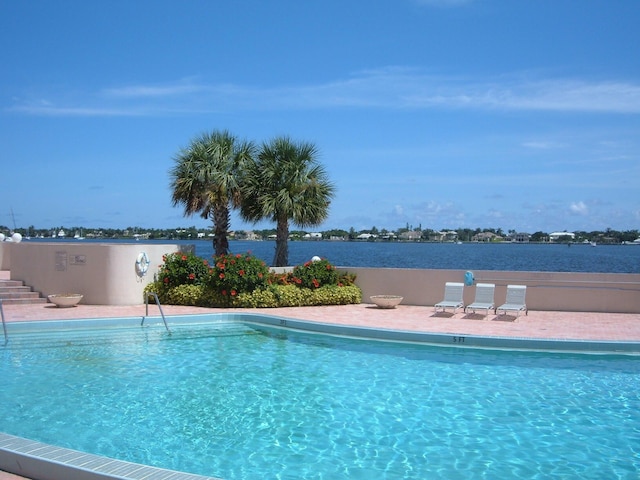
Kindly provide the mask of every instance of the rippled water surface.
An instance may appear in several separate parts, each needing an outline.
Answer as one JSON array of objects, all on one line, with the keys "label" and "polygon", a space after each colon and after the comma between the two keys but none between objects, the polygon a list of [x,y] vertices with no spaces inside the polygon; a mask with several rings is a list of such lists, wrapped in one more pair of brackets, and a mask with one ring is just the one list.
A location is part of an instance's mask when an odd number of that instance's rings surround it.
[{"label": "rippled water surface", "polygon": [[[306,262],[314,255],[329,259],[333,264],[341,266],[444,269],[586,272],[629,273],[640,273],[640,246],[601,246],[593,247],[585,245],[533,244],[421,243],[349,242],[299,242],[289,242],[289,263],[294,265]],[[270,264],[273,259],[275,242],[254,242],[239,241],[230,243],[234,253],[244,253],[250,251]],[[214,254],[210,242],[196,242],[196,253],[206,258]]]},{"label": "rippled water surface", "polygon": [[268,329],[263,331],[239,324],[175,326],[173,336],[156,327],[15,334],[3,351],[0,431],[85,451],[163,467],[232,479],[441,479],[486,478],[637,479],[640,466],[640,378],[637,357],[546,354],[429,347],[354,340]]},{"label": "rippled water surface", "polygon": [[[290,241],[289,245],[289,265],[299,265],[317,256],[327,259],[336,266],[434,269],[581,272],[618,273],[640,273],[640,246],[622,245],[600,245],[596,247],[580,244],[576,244],[569,247],[565,244],[539,244],[429,243],[318,241]],[[275,241],[230,241],[231,253],[251,253],[272,265],[275,249]],[[208,240],[187,241],[149,241],[145,243],[175,243],[195,246],[196,254],[209,260],[213,255],[212,242]],[[110,243],[133,243],[129,241],[111,240]],[[32,238],[31,242],[44,241],[51,242],[51,239],[37,240]],[[84,240],[85,243],[104,242],[95,240]],[[134,243],[144,245],[143,241]]]}]

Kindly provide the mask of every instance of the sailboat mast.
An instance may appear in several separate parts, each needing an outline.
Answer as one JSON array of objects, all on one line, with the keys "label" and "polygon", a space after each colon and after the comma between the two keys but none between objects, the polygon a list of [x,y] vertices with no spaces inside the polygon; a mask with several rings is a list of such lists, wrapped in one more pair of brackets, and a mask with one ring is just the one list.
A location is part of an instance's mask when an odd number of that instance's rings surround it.
[{"label": "sailboat mast", "polygon": [[10,207],[10,210],[13,223],[13,227],[14,227],[12,232],[10,233],[14,233],[17,228],[16,225],[14,213],[12,207]]}]

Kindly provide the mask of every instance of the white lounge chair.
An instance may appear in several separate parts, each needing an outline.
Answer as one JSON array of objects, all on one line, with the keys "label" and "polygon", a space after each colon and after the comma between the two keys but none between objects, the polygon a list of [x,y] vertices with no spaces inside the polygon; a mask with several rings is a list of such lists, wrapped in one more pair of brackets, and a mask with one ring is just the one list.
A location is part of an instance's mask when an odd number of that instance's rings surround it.
[{"label": "white lounge chair", "polygon": [[437,313],[439,307],[443,312],[448,308],[453,308],[454,315],[458,308],[464,308],[463,297],[464,283],[449,282],[445,282],[445,291],[444,298],[440,303],[435,304],[434,309]]},{"label": "white lounge chair", "polygon": [[522,310],[528,315],[528,310],[526,306],[525,298],[526,294],[526,286],[520,285],[507,285],[506,299],[505,303],[496,309],[496,313],[503,311],[505,315],[507,311],[516,311],[516,318]]},{"label": "white lounge chair", "polygon": [[494,296],[495,284],[479,283],[476,286],[475,300],[465,308],[465,312],[472,310],[475,314],[477,310],[486,310],[485,315],[486,317],[491,309],[495,310]]}]

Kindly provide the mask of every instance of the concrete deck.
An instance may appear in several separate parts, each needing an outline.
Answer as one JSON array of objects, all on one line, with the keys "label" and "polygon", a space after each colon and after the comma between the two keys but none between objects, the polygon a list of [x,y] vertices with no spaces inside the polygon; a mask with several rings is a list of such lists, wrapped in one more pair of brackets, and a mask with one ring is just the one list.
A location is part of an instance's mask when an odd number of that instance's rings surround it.
[{"label": "concrete deck", "polygon": [[[473,335],[541,339],[623,341],[640,341],[640,314],[543,311],[530,311],[519,316],[490,313],[487,317],[481,314],[464,313],[460,309],[454,316],[451,312],[435,313],[432,307],[401,305],[394,309],[380,309],[371,304],[356,304],[358,305],[253,309],[232,309],[192,307],[163,305],[165,316],[233,312],[258,313],[318,322],[386,329],[402,330],[459,335]],[[50,303],[35,305],[3,305],[6,323],[40,320],[78,319],[129,317],[141,317],[145,315],[145,305],[115,306],[80,305],[70,308],[59,308]],[[149,316],[158,316],[160,310],[154,305],[149,305]]]}]

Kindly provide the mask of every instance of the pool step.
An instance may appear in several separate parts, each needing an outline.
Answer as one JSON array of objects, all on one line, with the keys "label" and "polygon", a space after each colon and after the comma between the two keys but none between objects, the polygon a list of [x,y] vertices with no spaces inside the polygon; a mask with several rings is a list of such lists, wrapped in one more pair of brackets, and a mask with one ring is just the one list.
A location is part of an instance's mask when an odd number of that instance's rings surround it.
[{"label": "pool step", "polygon": [[8,349],[39,348],[46,348],[62,346],[72,347],[80,347],[103,346],[106,342],[115,345],[137,344],[141,341],[147,344],[159,341],[171,341],[192,340],[205,338],[216,339],[260,334],[260,332],[240,323],[189,325],[172,325],[169,318],[171,334],[167,334],[161,323],[156,323],[144,326],[110,327],[79,328],[71,322],[58,329],[51,329],[49,325],[43,327],[31,326],[23,331],[11,331]]},{"label": "pool step", "polygon": [[0,298],[5,305],[14,304],[43,304],[47,302],[47,299],[42,297],[40,293],[33,291],[32,287],[25,285],[23,281],[0,279]]}]

